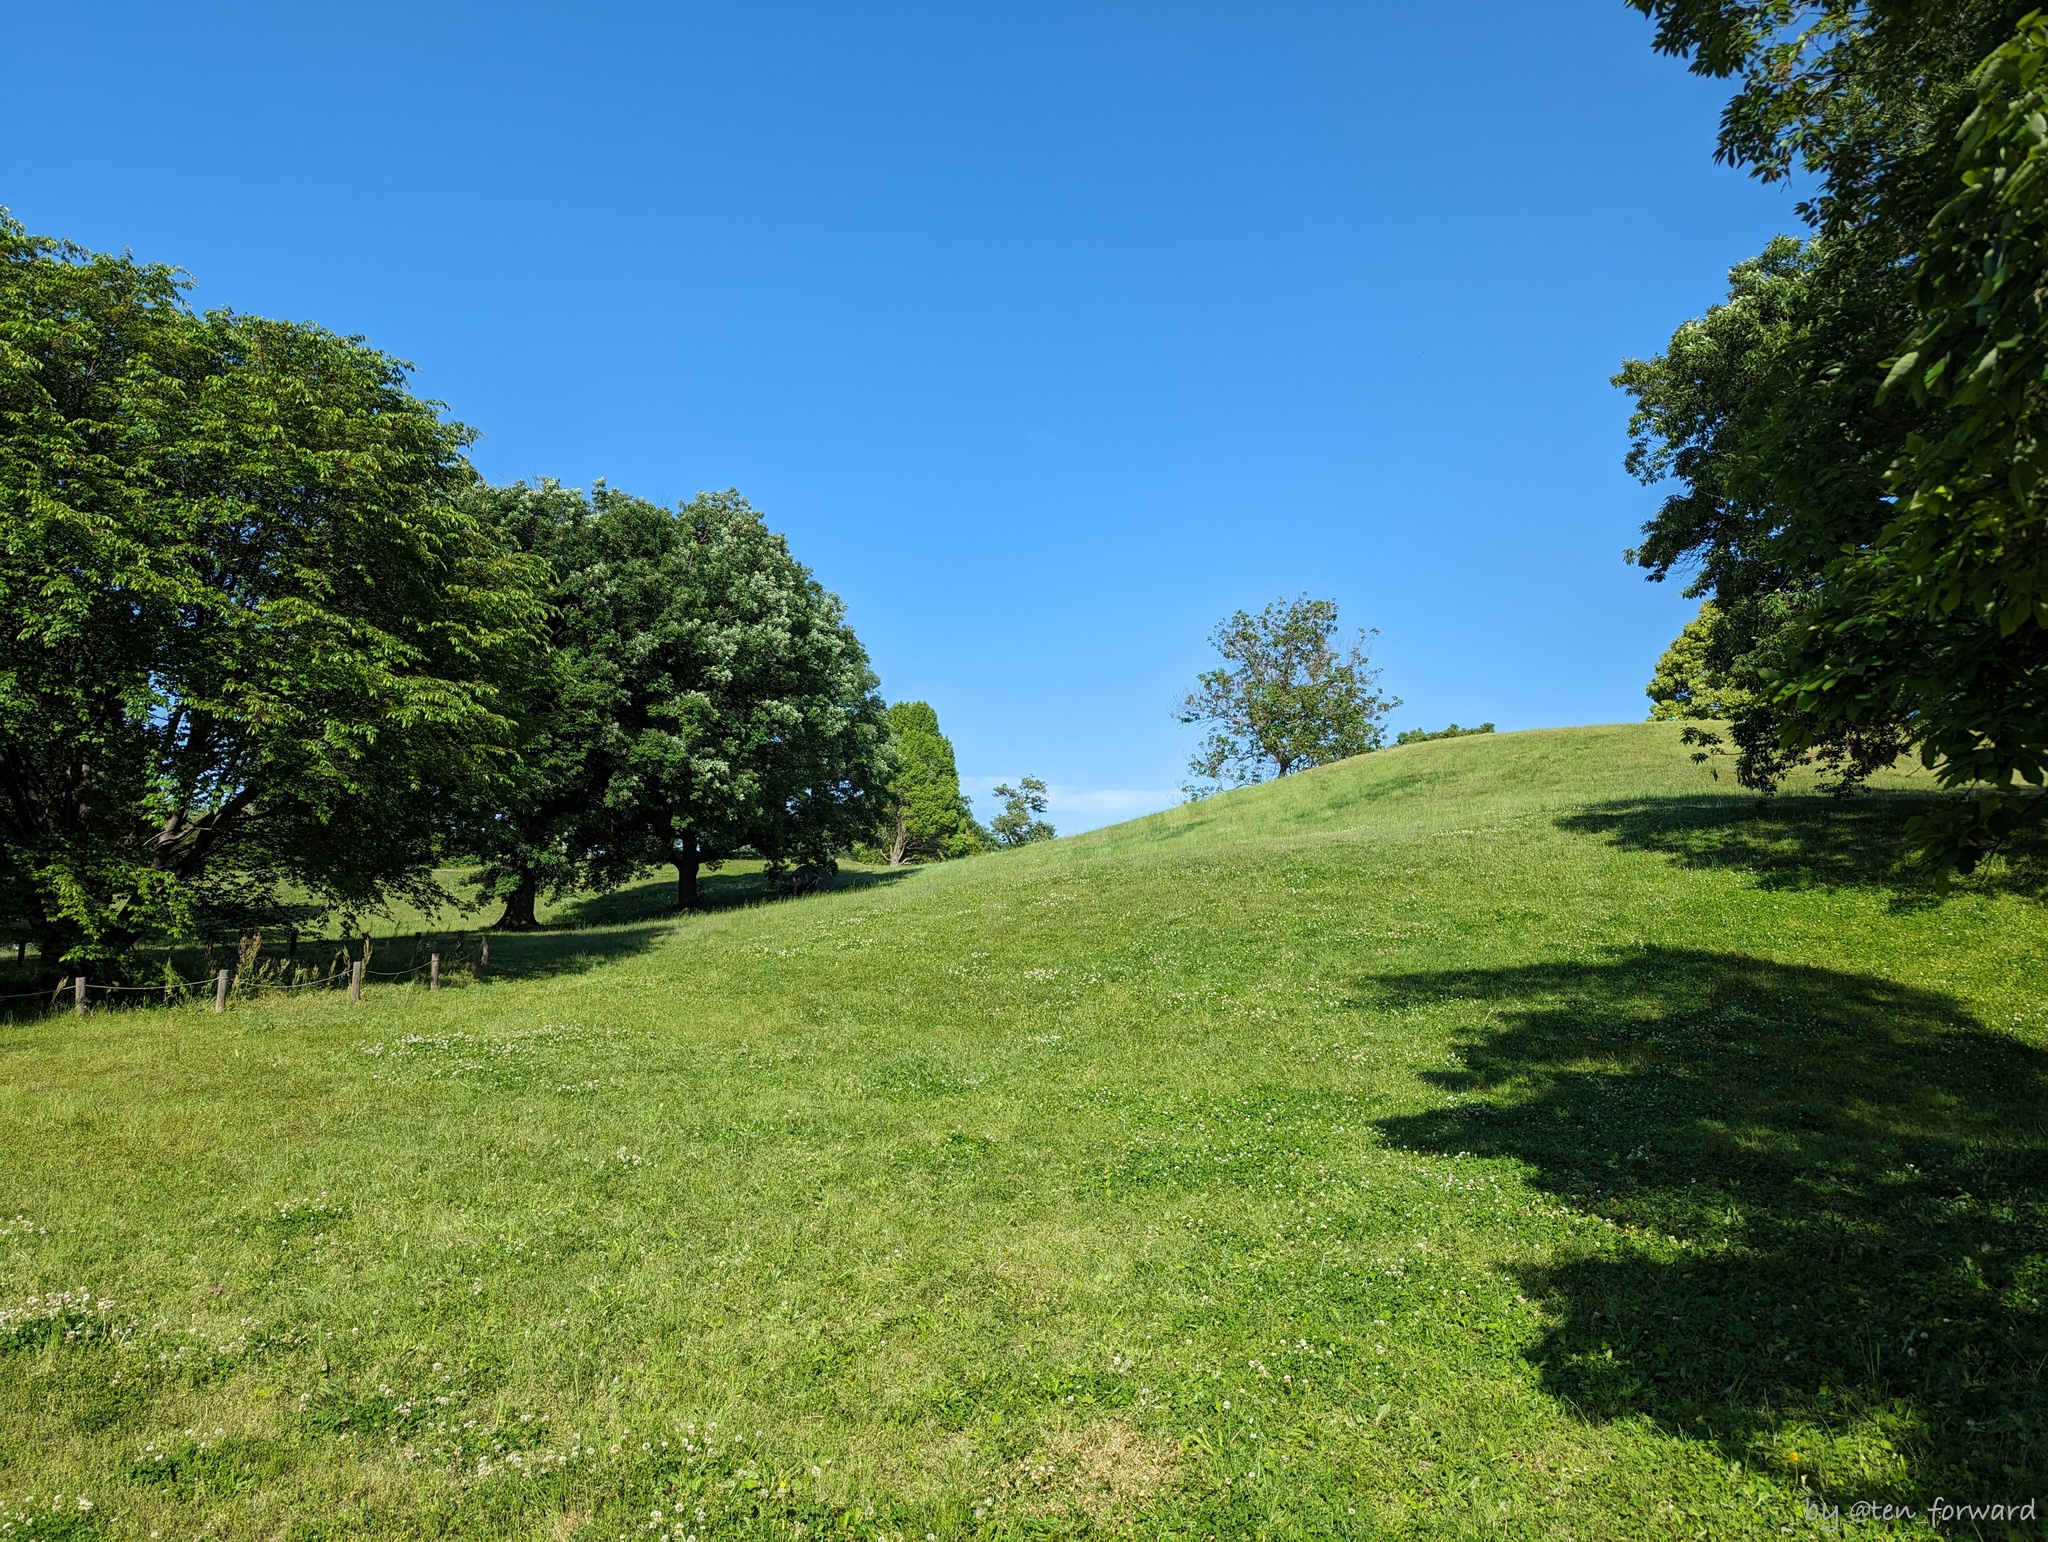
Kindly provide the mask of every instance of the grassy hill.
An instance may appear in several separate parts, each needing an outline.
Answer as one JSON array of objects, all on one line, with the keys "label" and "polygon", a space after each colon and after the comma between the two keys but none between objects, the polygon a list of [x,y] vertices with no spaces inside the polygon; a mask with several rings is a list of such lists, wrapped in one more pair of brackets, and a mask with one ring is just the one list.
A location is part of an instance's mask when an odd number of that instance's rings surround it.
[{"label": "grassy hill", "polygon": [[1691,764],[1668,724],[1480,737],[1405,747],[1063,842],[679,921],[652,913],[661,886],[603,901],[611,923],[497,942],[485,983],[295,997],[18,1022],[0,1032],[0,1521],[31,1537],[677,1536],[1728,1537],[1820,1534],[1805,1503],[2047,1500],[2048,940],[2022,874],[1995,871],[1943,899],[1892,871],[1912,781],[1850,804],[1795,794],[1766,812]]}]

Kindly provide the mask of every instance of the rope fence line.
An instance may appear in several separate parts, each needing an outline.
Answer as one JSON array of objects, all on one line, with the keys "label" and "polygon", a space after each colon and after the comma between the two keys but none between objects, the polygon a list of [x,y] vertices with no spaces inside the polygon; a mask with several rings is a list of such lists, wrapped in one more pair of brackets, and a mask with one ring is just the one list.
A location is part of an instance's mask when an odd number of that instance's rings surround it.
[{"label": "rope fence line", "polygon": [[[150,985],[124,985],[111,982],[92,982],[82,974],[63,977],[48,991],[38,990],[0,995],[0,1003],[27,1000],[45,1000],[52,1011],[69,989],[76,1014],[86,1014],[90,992],[99,991],[104,998],[117,995],[162,996],[168,1002],[176,992],[196,991],[211,984],[214,992],[213,1011],[224,1012],[229,995],[244,992],[244,969],[221,969],[212,977],[189,980],[174,978]],[[440,990],[442,957],[438,950],[430,953],[426,961],[399,970],[383,971],[367,969],[370,938],[364,937],[364,957],[349,962],[346,972],[336,969],[325,974],[290,982],[277,978],[264,980],[259,972],[248,978],[246,989],[252,995],[268,991],[286,992],[313,989],[338,989],[345,982],[351,1000],[359,1001],[366,980],[402,981],[426,974],[430,991]],[[472,979],[481,979],[489,965],[489,939],[482,938],[472,969]],[[458,944],[456,960],[461,961],[462,945]]]}]

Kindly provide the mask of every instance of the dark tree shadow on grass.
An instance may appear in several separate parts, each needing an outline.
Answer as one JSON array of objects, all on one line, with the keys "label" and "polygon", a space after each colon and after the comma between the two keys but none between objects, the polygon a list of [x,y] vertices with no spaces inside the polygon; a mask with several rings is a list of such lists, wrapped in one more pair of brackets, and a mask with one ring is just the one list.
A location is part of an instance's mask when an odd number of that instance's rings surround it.
[{"label": "dark tree shadow on grass", "polygon": [[1811,1481],[1845,1495],[1924,1503],[1933,1496],[2048,1497],[2048,1055],[1982,1025],[1951,998],[1873,977],[1698,951],[1653,948],[1602,962],[1426,974],[1373,981],[1369,989],[1386,1005],[1461,998],[1487,1007],[1495,1027],[1462,1045],[1465,1070],[1433,1077],[1463,1105],[1382,1123],[1388,1139],[1414,1150],[1517,1158],[1561,1202],[1630,1229],[1524,1277],[1557,1320],[1534,1353],[1548,1390],[1594,1420],[1647,1415],[1672,1432],[1717,1442],[1730,1457],[1789,1473],[1789,1447],[1804,1447]]},{"label": "dark tree shadow on grass", "polygon": [[[489,931],[489,976],[499,979],[530,979],[582,972],[655,948],[696,916],[762,904],[791,902],[777,895],[772,880],[758,872],[708,874],[700,878],[698,909],[688,913],[676,911],[674,880],[653,879],[604,894],[578,899],[550,915],[540,928],[514,932]],[[842,871],[834,880],[830,893],[897,881],[914,869]],[[394,969],[414,966],[434,944],[432,934],[423,934],[418,942],[401,939],[387,945]],[[476,933],[460,944],[464,970],[476,956]]]},{"label": "dark tree shadow on grass", "polygon": [[[677,920],[673,873],[640,880],[604,894],[581,897],[548,911],[542,930],[627,923],[648,920]],[[779,901],[773,879],[758,870],[702,874],[699,881],[699,912],[711,912]],[[917,869],[905,867],[893,869],[843,868],[831,881],[828,892],[855,890],[898,882]]]},{"label": "dark tree shadow on grass", "polygon": [[626,958],[650,951],[675,934],[672,925],[644,924],[490,934],[488,978],[500,980],[527,980],[583,973]]},{"label": "dark tree shadow on grass", "polygon": [[[488,978],[522,980],[581,973],[655,948],[691,917],[676,910],[673,880],[650,879],[609,893],[575,899],[533,930],[498,931],[479,916],[408,931],[391,929],[388,919],[378,918],[345,936],[310,936],[291,944],[273,933],[265,935],[254,967],[244,976],[236,947],[189,944],[144,953],[115,991],[95,983],[92,1007],[137,1010],[164,1004],[163,968],[187,984],[181,995],[207,998],[216,968],[229,969],[237,999],[303,992],[346,992],[350,962],[360,955],[365,930],[371,939],[367,989],[427,985],[430,956],[440,954],[443,984],[454,989],[475,981],[485,938],[489,941]],[[0,961],[0,1021],[33,1020],[70,1007],[70,996],[52,992],[58,973],[12,970]],[[697,914],[782,902],[772,880],[757,871],[704,875]],[[842,869],[826,892],[863,889],[900,880],[916,869]]]},{"label": "dark tree shadow on grass", "polygon": [[[1930,794],[1876,791],[1843,798],[1812,794],[1787,794],[1768,801],[1727,795],[1621,800],[1586,807],[1558,820],[1561,830],[1601,837],[1624,849],[1657,853],[1686,868],[1746,870],[1768,889],[1867,888],[1891,890],[1895,904],[1915,908],[1938,898],[1929,875],[1907,863],[1906,822],[1945,801]],[[1964,884],[1971,889],[2038,896],[2048,891],[2048,875],[2038,837],[1991,863]]]}]

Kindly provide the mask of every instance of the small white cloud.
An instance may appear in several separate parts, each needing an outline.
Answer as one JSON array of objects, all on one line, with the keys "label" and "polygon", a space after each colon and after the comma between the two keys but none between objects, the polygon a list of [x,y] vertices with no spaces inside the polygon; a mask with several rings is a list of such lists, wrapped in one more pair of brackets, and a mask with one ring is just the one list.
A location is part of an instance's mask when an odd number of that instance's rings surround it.
[{"label": "small white cloud", "polygon": [[1052,811],[1132,817],[1172,806],[1180,801],[1181,793],[1172,789],[1082,789],[1049,784],[1048,803]]},{"label": "small white cloud", "polygon": [[[1182,801],[1182,793],[1173,789],[1087,788],[1049,782],[1047,787],[1048,815],[1063,833],[1074,833],[1172,807]],[[961,787],[975,803],[980,817],[987,818],[1000,811],[1001,803],[992,796],[997,783],[1016,783],[1014,776],[962,776]]]}]

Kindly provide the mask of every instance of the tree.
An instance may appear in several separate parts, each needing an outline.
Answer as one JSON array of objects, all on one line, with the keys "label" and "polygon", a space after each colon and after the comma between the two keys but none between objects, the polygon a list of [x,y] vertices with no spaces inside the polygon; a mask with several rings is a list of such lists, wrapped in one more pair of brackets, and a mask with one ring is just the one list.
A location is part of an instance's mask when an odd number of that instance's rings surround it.
[{"label": "tree", "polygon": [[1650,721],[1727,719],[1747,705],[1751,694],[1727,680],[1727,662],[1720,652],[1721,612],[1712,601],[1705,601],[1696,616],[1659,658],[1652,681],[1644,688],[1652,703]]},{"label": "tree", "polygon": [[1907,703],[1919,755],[1945,788],[1972,790],[1971,800],[1923,815],[1916,830],[1923,843],[1965,869],[2042,811],[2048,771],[2048,315],[2048,201],[2039,184],[2048,171],[2048,22],[2037,12],[1974,75],[1976,105],[1960,132],[1959,188],[1931,223],[1914,276],[1919,325],[1885,383],[1927,414],[1888,476],[1895,511],[1868,549],[1837,554],[1828,572],[1829,613],[1808,632],[1815,642],[1786,692],[1802,711],[1826,724]]},{"label": "tree", "polygon": [[1468,736],[1493,734],[1495,726],[1491,721],[1469,728],[1461,727],[1453,721],[1445,730],[1431,731],[1416,729],[1403,731],[1397,735],[1396,744],[1401,745],[1429,742]]},{"label": "tree", "polygon": [[875,677],[837,597],[824,591],[737,491],[701,494],[677,511],[658,569],[659,606],[631,648],[624,763],[608,797],[633,849],[676,865],[680,909],[697,904],[699,872],[749,847],[775,865],[824,863],[875,827],[892,767]]},{"label": "tree", "polygon": [[528,681],[518,703],[521,755],[514,796],[472,811],[461,831],[486,891],[504,899],[503,925],[530,925],[537,895],[582,886],[607,888],[658,862],[676,866],[678,908],[697,904],[699,875],[744,850],[777,865],[821,864],[875,827],[893,763],[874,677],[836,598],[825,592],[737,492],[704,494],[673,511],[601,484],[589,496],[545,482],[533,486],[470,490],[467,501],[517,548],[545,560],[550,575],[550,655]]},{"label": "tree", "polygon": [[1241,785],[1301,770],[1374,750],[1384,743],[1384,719],[1400,702],[1377,691],[1379,671],[1370,665],[1363,630],[1345,653],[1337,652],[1338,608],[1333,601],[1305,597],[1274,601],[1255,616],[1239,610],[1217,628],[1211,640],[1226,663],[1201,675],[1197,689],[1186,697],[1177,716],[1181,722],[1213,725],[1189,765],[1196,776]]},{"label": "tree", "polygon": [[983,850],[987,842],[960,790],[953,745],[940,729],[935,711],[925,702],[891,704],[885,715],[898,765],[886,798],[893,817],[888,829],[887,858],[891,867],[910,862],[941,860],[969,855]]},{"label": "tree", "polygon": [[348,907],[430,890],[436,836],[451,798],[476,796],[502,773],[512,739],[502,686],[530,665],[540,623],[534,569],[451,502],[470,474],[460,455],[468,434],[406,391],[406,367],[362,343],[303,325],[187,308],[176,272],[33,235],[0,213],[0,895],[36,935],[46,959],[112,960],[146,933],[242,928],[280,915],[286,885]]},{"label": "tree", "polygon": [[458,820],[456,839],[481,865],[472,876],[483,896],[503,902],[497,927],[517,931],[535,926],[537,901],[579,888],[613,888],[644,866],[650,855],[645,837],[621,818],[631,676],[638,645],[662,604],[661,562],[673,545],[673,515],[599,485],[595,502],[579,491],[545,480],[502,487],[474,484],[457,501],[515,548],[547,563],[548,647],[512,695],[518,757],[502,786]]},{"label": "tree", "polygon": [[990,836],[998,846],[1007,849],[1054,839],[1056,835],[1054,826],[1040,817],[1048,810],[1047,786],[1041,779],[1024,775],[1018,785],[998,784],[994,789],[994,795],[1005,800],[1004,810],[990,821]]},{"label": "tree", "polygon": [[2032,180],[2044,36],[2036,22],[2014,34],[2026,6],[1970,0],[1936,6],[1821,0],[1631,0],[1659,22],[1659,47],[1692,57],[1695,71],[1742,81],[1723,118],[1720,157],[1772,179],[1804,166],[1818,186],[1803,210],[1816,233],[1804,243],[1784,239],[1731,276],[1730,302],[1680,330],[1661,359],[1627,364],[1618,380],[1639,399],[1630,466],[1648,480],[1679,480],[1635,556],[1658,579],[1684,565],[1722,610],[1714,648],[1729,682],[1749,694],[1731,713],[1739,779],[1768,793],[1793,766],[1815,759],[1847,790],[1912,747],[1943,784],[1970,796],[1915,823],[1916,844],[1939,869],[1968,868],[2037,809],[2048,739],[2035,460],[2048,245]]}]

